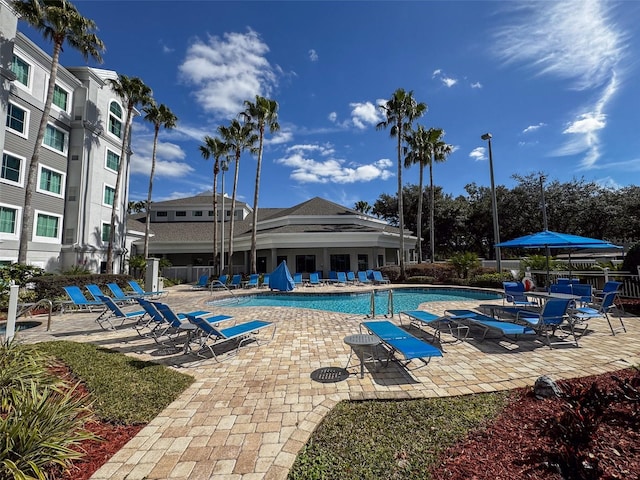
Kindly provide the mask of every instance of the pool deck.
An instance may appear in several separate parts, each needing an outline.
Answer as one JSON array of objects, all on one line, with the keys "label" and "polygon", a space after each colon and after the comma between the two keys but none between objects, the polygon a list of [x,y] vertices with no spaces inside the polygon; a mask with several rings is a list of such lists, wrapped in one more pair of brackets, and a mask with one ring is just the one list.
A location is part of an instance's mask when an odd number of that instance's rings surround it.
[{"label": "pool deck", "polygon": [[[350,366],[348,378],[332,383],[321,383],[312,379],[312,373],[327,367],[345,367],[350,350],[343,337],[359,332],[359,323],[365,318],[330,312],[278,307],[207,307],[206,302],[222,294],[193,290],[188,286],[175,286],[163,300],[176,311],[205,310],[232,315],[239,322],[258,319],[274,322],[277,327],[274,339],[269,344],[244,346],[237,355],[219,363],[212,359],[202,359],[161,348],[149,338],[141,338],[128,324],[113,331],[103,331],[95,321],[98,313],[68,313],[53,316],[51,331],[45,331],[46,316],[42,326],[16,333],[18,339],[27,342],[62,340],[93,343],[142,359],[158,362],[193,376],[197,380],[91,477],[96,480],[181,479],[249,480],[258,479],[285,479],[298,453],[325,415],[341,400],[386,399],[405,399],[452,396],[531,386],[540,375],[548,375],[557,380],[604,373],[640,364],[640,318],[628,315],[624,318],[627,332],[612,336],[605,320],[594,320],[589,323],[590,332],[580,339],[580,347],[563,346],[552,349],[538,342],[522,339],[517,343],[503,339],[473,340],[446,344],[444,355],[417,369],[421,362],[414,361],[406,368],[394,362],[376,372],[368,363],[364,378],[360,378],[358,364]],[[448,308],[473,308],[488,301],[426,302],[420,307],[440,316]],[[345,287],[318,287],[304,292],[346,292]],[[414,328],[411,332],[428,340],[432,337]],[[347,287],[359,292],[366,291],[373,287]],[[451,336],[443,333],[442,340],[451,340]]]}]

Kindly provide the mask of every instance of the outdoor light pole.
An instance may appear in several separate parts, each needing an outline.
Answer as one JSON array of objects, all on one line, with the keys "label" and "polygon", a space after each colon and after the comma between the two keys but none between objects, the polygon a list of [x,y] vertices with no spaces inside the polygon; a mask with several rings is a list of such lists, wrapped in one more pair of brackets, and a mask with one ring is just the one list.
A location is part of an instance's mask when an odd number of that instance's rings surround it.
[{"label": "outdoor light pole", "polygon": [[481,140],[488,140],[488,147],[490,171],[491,193],[492,199],[493,222],[496,265],[497,271],[501,273],[501,256],[500,247],[496,245],[500,243],[497,203],[494,179],[494,175],[491,140],[492,136],[491,133],[486,133],[481,136]]},{"label": "outdoor light pole", "polygon": [[222,216],[221,223],[221,242],[220,265],[220,275],[222,275],[224,271],[224,242],[225,220],[225,212],[224,201],[225,197],[224,192],[224,179],[225,173],[228,169],[229,160],[224,158],[221,162],[222,177],[221,186],[222,193],[221,208],[222,211],[221,216]]}]

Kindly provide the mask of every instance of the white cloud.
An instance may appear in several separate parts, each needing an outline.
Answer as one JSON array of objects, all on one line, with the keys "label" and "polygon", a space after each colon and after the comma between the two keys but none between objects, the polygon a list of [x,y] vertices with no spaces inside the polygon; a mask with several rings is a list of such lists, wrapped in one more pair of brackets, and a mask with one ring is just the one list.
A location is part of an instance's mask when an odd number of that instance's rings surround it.
[{"label": "white cloud", "polygon": [[[290,178],[300,183],[329,183],[346,184],[360,182],[367,182],[378,179],[386,180],[394,174],[388,169],[393,165],[389,159],[381,159],[370,164],[348,164],[345,160],[334,158],[332,147],[325,145],[297,145],[288,148],[286,156],[277,160],[276,163],[292,168]],[[311,157],[315,155],[328,158],[317,160]]]},{"label": "white cloud", "polygon": [[185,59],[179,68],[183,81],[196,87],[194,95],[204,110],[223,117],[232,117],[242,110],[244,100],[252,98],[256,95],[269,96],[276,85],[282,72],[277,66],[272,66],[266,58],[269,48],[255,31],[250,29],[245,33],[225,33],[222,38],[215,36],[209,36],[206,43],[197,37],[188,48]]},{"label": "white cloud", "polygon": [[328,116],[329,121],[333,122],[335,123],[337,119],[337,113],[335,112],[330,112]]},{"label": "white cloud", "polygon": [[434,70],[432,74],[432,78],[435,78],[441,74],[441,69],[437,69],[435,70]]},{"label": "white cloud", "polygon": [[479,82],[473,82],[475,83],[471,83],[470,85],[472,89],[479,89],[483,88],[483,85]]},{"label": "white cloud", "polygon": [[433,80],[434,79],[439,79],[443,84],[444,85],[449,88],[453,87],[453,86],[459,82],[456,78],[444,74],[441,69],[435,69],[432,75]]},{"label": "white cloud", "polygon": [[163,53],[167,54],[172,53],[175,51],[175,48],[172,48],[167,45],[161,40],[159,40],[159,43],[162,49]]},{"label": "white cloud", "polygon": [[482,161],[487,159],[486,155],[486,151],[485,147],[476,147],[469,153],[469,157],[473,159],[475,161]]},{"label": "white cloud", "polygon": [[293,138],[293,132],[288,129],[282,129],[276,132],[271,136],[265,138],[265,145],[277,145],[286,143],[290,142]]},{"label": "white cloud", "polygon": [[352,103],[349,105],[352,109],[351,114],[352,121],[355,127],[359,129],[365,129],[369,126],[376,124],[382,120],[381,114],[375,105],[370,102],[365,102],[363,103]]},{"label": "white cloud", "polygon": [[[156,153],[156,164],[154,177],[164,177],[175,178],[188,176],[195,171],[188,163],[181,161],[186,158],[186,154],[179,145],[168,142],[164,142],[159,140]],[[134,153],[131,158],[131,170],[132,174],[139,174],[149,176],[152,162],[153,140],[153,136],[145,135],[137,135],[133,137],[132,149]]]},{"label": "white cloud", "polygon": [[315,62],[318,61],[319,57],[315,49],[310,49],[308,53],[309,54],[309,58],[311,62]]},{"label": "white cloud", "polygon": [[525,128],[522,133],[524,133],[524,134],[533,132],[541,128],[542,127],[546,126],[546,124],[542,122],[541,122],[536,125],[530,125]]},{"label": "white cloud", "polygon": [[606,127],[605,108],[619,87],[615,72],[620,70],[626,47],[627,35],[613,24],[611,12],[614,4],[600,0],[573,0],[558,2],[545,2],[543,9],[537,1],[527,4],[508,4],[519,18],[516,23],[498,29],[495,45],[497,55],[507,63],[522,63],[529,66],[537,75],[546,75],[570,81],[570,88],[577,90],[601,89],[594,104],[583,106],[580,113],[565,128],[563,133],[571,137],[555,151],[555,155],[573,155],[585,152],[580,165],[585,168],[593,168],[600,157],[599,132]]}]

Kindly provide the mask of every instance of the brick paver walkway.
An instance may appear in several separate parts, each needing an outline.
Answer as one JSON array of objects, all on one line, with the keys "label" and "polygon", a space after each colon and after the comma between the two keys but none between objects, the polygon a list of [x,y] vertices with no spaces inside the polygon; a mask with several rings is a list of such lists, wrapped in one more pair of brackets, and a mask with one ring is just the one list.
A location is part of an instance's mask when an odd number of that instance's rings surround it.
[{"label": "brick paver walkway", "polygon": [[[95,480],[110,479],[221,479],[285,479],[296,456],[318,424],[337,402],[348,399],[402,399],[456,395],[501,390],[532,385],[537,377],[544,374],[556,379],[577,377],[613,371],[640,363],[640,323],[636,317],[626,317],[627,332],[612,337],[605,321],[591,321],[590,328],[594,330],[580,340],[580,348],[569,346],[551,349],[529,340],[513,341],[493,339],[446,344],[443,357],[433,359],[428,365],[410,371],[393,362],[386,368],[368,369],[361,380],[358,365],[350,367],[350,377],[330,384],[312,380],[312,372],[327,367],[345,367],[350,348],[342,341],[346,335],[358,333],[359,320],[344,314],[287,308],[209,308],[204,303],[212,298],[209,292],[193,291],[184,285],[172,288],[165,301],[177,311],[204,309],[232,315],[240,322],[255,319],[274,321],[278,328],[273,341],[263,346],[246,345],[238,355],[221,362],[168,352],[149,339],[139,337],[130,327],[103,332],[94,321],[96,313],[72,313],[54,316],[50,333],[44,331],[44,326],[19,332],[18,337],[24,341],[65,340],[95,343],[143,359],[162,363],[194,376],[196,381],[93,476]],[[441,315],[446,308],[474,308],[481,301],[423,303],[422,308]],[[420,364],[415,361],[409,365],[410,370]],[[331,291],[330,286],[313,291]],[[443,340],[452,339],[443,333]]]}]

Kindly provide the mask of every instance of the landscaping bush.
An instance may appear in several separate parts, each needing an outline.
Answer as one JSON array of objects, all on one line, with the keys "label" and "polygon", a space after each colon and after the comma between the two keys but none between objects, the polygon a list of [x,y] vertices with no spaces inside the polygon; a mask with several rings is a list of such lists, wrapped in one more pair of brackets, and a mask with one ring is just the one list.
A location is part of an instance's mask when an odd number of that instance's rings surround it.
[{"label": "landscaping bush", "polygon": [[624,258],[622,265],[622,270],[627,271],[635,275],[638,271],[638,267],[640,264],[640,243],[636,243],[630,247]]},{"label": "landscaping bush", "polygon": [[66,297],[66,294],[62,287],[71,285],[75,285],[81,288],[89,284],[95,284],[102,288],[104,292],[108,291],[106,285],[109,283],[115,283],[125,290],[131,289],[126,281],[133,279],[128,275],[104,274],[93,274],[83,275],[52,275],[33,278],[32,280],[35,286],[36,296],[38,300],[46,298],[52,300],[59,298]]},{"label": "landscaping bush", "polygon": [[470,274],[474,274],[475,272],[481,265],[480,261],[477,254],[473,252],[464,252],[452,255],[449,261],[460,278],[467,279]]}]

